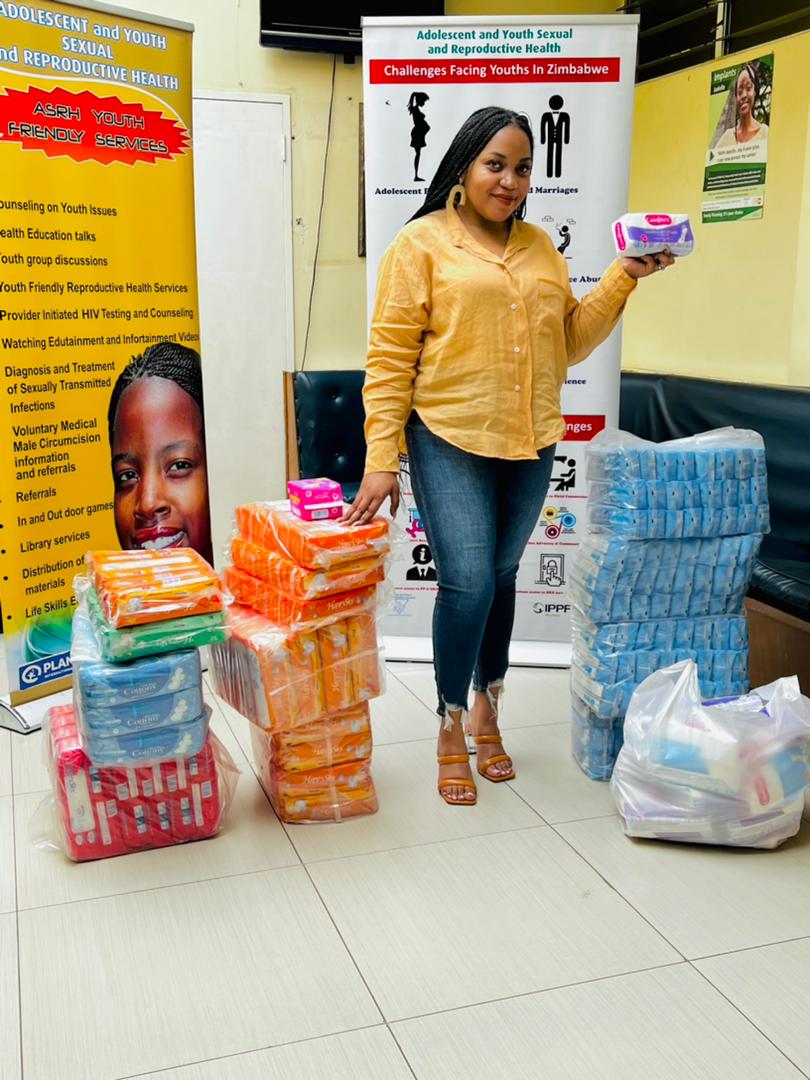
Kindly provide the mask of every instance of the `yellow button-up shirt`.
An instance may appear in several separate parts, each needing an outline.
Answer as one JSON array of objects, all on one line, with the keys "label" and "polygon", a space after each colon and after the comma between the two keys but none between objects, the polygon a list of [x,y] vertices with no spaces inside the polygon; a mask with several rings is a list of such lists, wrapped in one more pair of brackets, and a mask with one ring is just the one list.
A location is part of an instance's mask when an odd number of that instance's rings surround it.
[{"label": "yellow button-up shirt", "polygon": [[535,458],[537,451],[559,440],[565,431],[559,396],[569,366],[584,359],[611,333],[636,282],[615,261],[583,301],[576,300],[571,291],[566,263],[544,230],[515,219],[502,257],[487,250],[468,233],[455,210],[448,206],[404,226],[382,258],[372,321],[364,392],[367,452],[365,471],[398,471],[404,427],[413,408],[433,433],[468,453],[513,460]]}]

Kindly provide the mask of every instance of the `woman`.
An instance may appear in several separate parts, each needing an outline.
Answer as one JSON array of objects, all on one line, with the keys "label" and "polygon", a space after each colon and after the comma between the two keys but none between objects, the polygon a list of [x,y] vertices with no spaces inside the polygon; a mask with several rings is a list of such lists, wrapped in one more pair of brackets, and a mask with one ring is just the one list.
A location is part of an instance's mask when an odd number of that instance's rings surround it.
[{"label": "woman", "polygon": [[716,149],[728,148],[756,140],[765,140],[768,136],[768,124],[758,122],[754,117],[754,107],[760,93],[760,83],[756,70],[749,62],[741,67],[734,84],[734,91],[736,111],[736,122],[734,127],[726,130],[716,144]]},{"label": "woman", "polygon": [[169,547],[192,547],[211,563],[213,559],[209,508],[200,357],[194,350],[166,340],[151,346],[128,363],[114,385],[108,411],[108,426],[114,487],[114,513],[118,539],[123,549],[163,549]]},{"label": "woman", "polygon": [[498,731],[498,701],[507,667],[519,560],[538,519],[547,490],[557,440],[565,434],[559,395],[569,365],[582,360],[611,332],[637,279],[673,263],[670,253],[616,261],[588,297],[579,303],[571,293],[566,265],[546,231],[523,222],[532,166],[533,136],[526,117],[493,106],[474,112],[460,129],[440,165],[421,208],[388,248],[380,267],[364,391],[367,451],[365,477],[345,520],[366,523],[388,497],[393,514],[398,506],[398,453],[405,433],[413,489],[439,576],[432,638],[442,726],[439,737],[439,793],[451,805],[472,805],[476,799],[462,725],[471,675],[476,695],[469,718],[480,776],[497,783],[515,776]]},{"label": "woman", "polygon": [[407,107],[413,122],[410,143],[415,152],[414,163],[414,182],[424,182],[424,178],[419,177],[419,167],[422,150],[426,144],[426,137],[430,127],[422,110],[429,98],[425,92],[412,92]]}]

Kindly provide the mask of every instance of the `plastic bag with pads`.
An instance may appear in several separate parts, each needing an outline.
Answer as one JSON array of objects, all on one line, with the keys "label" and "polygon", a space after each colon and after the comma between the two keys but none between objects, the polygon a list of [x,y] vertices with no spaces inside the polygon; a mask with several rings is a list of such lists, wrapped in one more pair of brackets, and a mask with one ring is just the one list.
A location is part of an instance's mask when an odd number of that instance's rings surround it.
[{"label": "plastic bag with pads", "polygon": [[624,728],[624,745],[618,757],[610,785],[627,835],[700,843],[773,849],[799,831],[808,781],[808,738],[810,734],[810,701],[801,694],[797,677],[783,678],[738,698],[703,703],[700,696],[697,665],[689,660],[655,672],[637,687],[628,707]]}]

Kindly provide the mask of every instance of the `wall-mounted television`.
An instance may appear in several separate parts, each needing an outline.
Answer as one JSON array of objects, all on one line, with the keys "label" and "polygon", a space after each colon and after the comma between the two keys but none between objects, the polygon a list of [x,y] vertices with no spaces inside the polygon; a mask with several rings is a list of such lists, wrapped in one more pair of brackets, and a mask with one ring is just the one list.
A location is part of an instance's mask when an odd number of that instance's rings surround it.
[{"label": "wall-mounted television", "polygon": [[316,13],[313,6],[312,14],[296,6],[294,11],[290,0],[260,0],[260,42],[261,46],[311,51],[328,52],[350,56],[360,55],[361,49],[361,16],[390,16],[403,15],[430,18],[444,14],[444,0],[409,0],[409,4],[378,3],[372,2],[339,6],[327,14],[323,8]]}]

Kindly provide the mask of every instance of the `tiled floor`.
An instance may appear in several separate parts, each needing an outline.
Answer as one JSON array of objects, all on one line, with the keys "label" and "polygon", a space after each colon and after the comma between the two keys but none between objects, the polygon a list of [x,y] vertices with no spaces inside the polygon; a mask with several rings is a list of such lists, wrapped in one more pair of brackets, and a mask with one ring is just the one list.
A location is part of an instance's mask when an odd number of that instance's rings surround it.
[{"label": "tiled floor", "polygon": [[247,722],[213,697],[214,725],[241,770],[235,803],[223,833],[211,841],[79,866],[34,844],[48,824],[40,806],[48,793],[39,737],[0,733],[0,1080],[108,1080],[133,1076],[184,1080],[518,1080],[780,1080],[810,1075],[810,826],[776,853],[756,853],[629,841],[621,833],[607,785],[587,781],[569,758],[566,672],[518,669],[510,673],[503,723],[519,775],[512,784],[479,784],[479,804],[470,810],[445,807],[435,792],[433,689],[429,668],[391,663],[387,695],[373,704],[379,814],[338,825],[283,827],[271,812],[252,771]]}]

